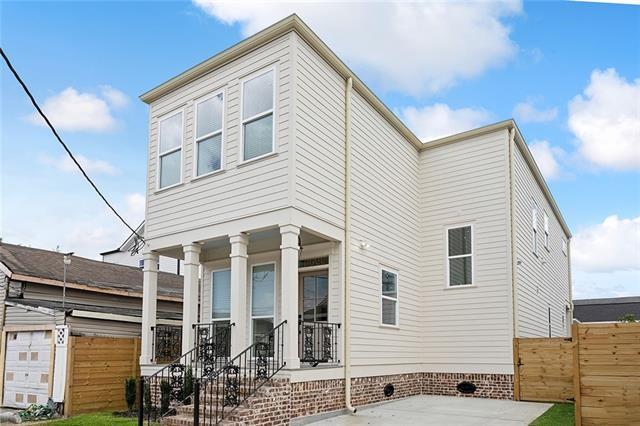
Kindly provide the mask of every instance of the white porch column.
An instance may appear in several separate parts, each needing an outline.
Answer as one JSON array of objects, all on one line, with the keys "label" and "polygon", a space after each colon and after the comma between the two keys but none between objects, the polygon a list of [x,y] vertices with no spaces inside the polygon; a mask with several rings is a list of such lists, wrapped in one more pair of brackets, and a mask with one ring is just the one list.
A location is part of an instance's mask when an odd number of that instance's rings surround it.
[{"label": "white porch column", "polygon": [[199,259],[201,250],[201,246],[197,244],[185,244],[183,248],[185,258],[184,263],[183,317],[182,330],[182,354],[186,353],[194,347],[194,334],[193,325],[197,323],[198,309],[199,271],[200,264]]},{"label": "white porch column", "polygon": [[230,300],[231,316],[231,323],[236,324],[231,329],[231,356],[233,357],[245,349],[248,344],[247,337],[248,324],[247,323],[249,310],[247,296],[247,252],[248,238],[247,234],[230,235],[231,252],[230,256],[231,260],[231,268],[230,272],[231,288]]},{"label": "white porch column", "polygon": [[151,364],[153,355],[152,351],[153,335],[151,328],[156,326],[157,296],[158,262],[159,258],[157,254],[150,252],[144,254],[143,279],[142,327],[141,332],[141,348],[140,365]]},{"label": "white porch column", "polygon": [[282,320],[286,320],[287,324],[284,327],[284,360],[288,369],[300,368],[300,363],[298,351],[298,266],[299,249],[298,240],[300,232],[300,227],[293,225],[284,225],[280,227],[281,239],[281,284],[282,292],[281,296],[282,304]]}]

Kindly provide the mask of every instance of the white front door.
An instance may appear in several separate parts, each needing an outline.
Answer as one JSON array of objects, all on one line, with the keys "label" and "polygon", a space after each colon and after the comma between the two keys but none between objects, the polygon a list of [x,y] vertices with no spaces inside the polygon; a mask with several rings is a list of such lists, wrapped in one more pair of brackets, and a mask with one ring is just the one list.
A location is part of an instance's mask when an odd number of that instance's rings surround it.
[{"label": "white front door", "polygon": [[4,378],[4,406],[24,408],[31,404],[46,404],[49,397],[50,366],[52,341],[52,331],[37,331],[7,332]]}]

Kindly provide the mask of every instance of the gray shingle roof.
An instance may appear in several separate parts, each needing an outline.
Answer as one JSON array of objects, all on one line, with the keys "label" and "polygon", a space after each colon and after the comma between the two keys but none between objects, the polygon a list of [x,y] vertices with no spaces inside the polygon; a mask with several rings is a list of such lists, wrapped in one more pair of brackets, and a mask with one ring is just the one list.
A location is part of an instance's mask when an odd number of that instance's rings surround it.
[{"label": "gray shingle roof", "polygon": [[[73,255],[71,264],[67,267],[67,282],[79,284],[103,290],[118,290],[138,293],[142,294],[143,273],[140,268],[126,266],[84,258]],[[63,253],[52,251],[21,246],[2,242],[0,246],[0,261],[14,274],[26,275],[31,277],[63,281]],[[158,272],[158,295],[182,298],[183,290],[183,276],[164,272]]]},{"label": "gray shingle roof", "polygon": [[621,297],[619,298],[592,299],[574,300],[574,317],[582,322],[599,322],[616,321],[622,316],[626,314],[634,314],[636,319],[640,320],[640,297]]}]

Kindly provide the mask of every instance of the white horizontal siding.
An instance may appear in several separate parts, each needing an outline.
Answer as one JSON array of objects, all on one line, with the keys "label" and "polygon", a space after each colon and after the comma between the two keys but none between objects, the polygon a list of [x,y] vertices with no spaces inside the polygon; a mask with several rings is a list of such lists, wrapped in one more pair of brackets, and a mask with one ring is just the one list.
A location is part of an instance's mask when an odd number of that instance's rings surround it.
[{"label": "white horizontal siding", "polygon": [[[420,183],[420,212],[418,218],[420,226],[421,244],[420,274],[422,290],[420,296],[422,307],[419,315],[423,331],[423,361],[428,364],[454,364],[467,371],[484,371],[482,365],[491,365],[504,372],[512,371],[511,337],[512,333],[511,312],[509,254],[508,188],[507,163],[508,155],[506,130],[422,151],[421,156]],[[446,227],[460,224],[473,224],[474,275],[475,287],[447,289],[446,264],[447,260],[446,239]]]},{"label": "white horizontal siding", "polygon": [[[516,256],[520,263],[517,267],[517,275],[518,331],[519,337],[547,337],[549,333],[548,308],[551,307],[551,334],[555,337],[568,335],[571,318],[564,318],[565,325],[562,324],[562,318],[565,313],[565,308],[570,301],[568,257],[562,253],[562,238],[567,242],[567,237],[528,165],[519,147],[515,147],[514,154],[516,236]],[[538,258],[533,254],[532,227],[532,207],[534,199],[538,206]],[[549,251],[544,246],[544,211],[549,216],[550,238]]]},{"label": "white horizontal siding", "polygon": [[[288,165],[291,92],[291,70],[292,66],[290,42],[291,34],[287,34],[244,56],[172,92],[153,103],[150,112],[150,123],[146,222],[145,237],[149,239],[164,235],[172,234],[282,207],[289,205]],[[277,155],[250,163],[239,165],[241,113],[241,79],[253,72],[272,65],[276,66],[276,108],[274,114],[274,124],[276,128],[276,149]],[[225,90],[224,145],[224,172],[193,180],[194,138],[194,100],[221,89]],[[158,117],[178,108],[185,108],[182,185],[156,193],[157,161]]]}]

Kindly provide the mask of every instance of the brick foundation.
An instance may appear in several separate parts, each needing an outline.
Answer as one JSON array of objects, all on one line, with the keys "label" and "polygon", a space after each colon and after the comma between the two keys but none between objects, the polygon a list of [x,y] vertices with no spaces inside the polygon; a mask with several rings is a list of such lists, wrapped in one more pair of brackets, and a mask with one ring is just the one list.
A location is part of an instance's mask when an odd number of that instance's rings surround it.
[{"label": "brick foundation", "polygon": [[[505,374],[478,374],[456,373],[423,373],[422,390],[422,394],[429,395],[438,395],[489,398],[496,399],[513,399],[513,392],[514,380],[513,375]],[[456,385],[463,381],[467,381],[476,385],[477,389],[473,394],[464,394],[458,391]]]}]

